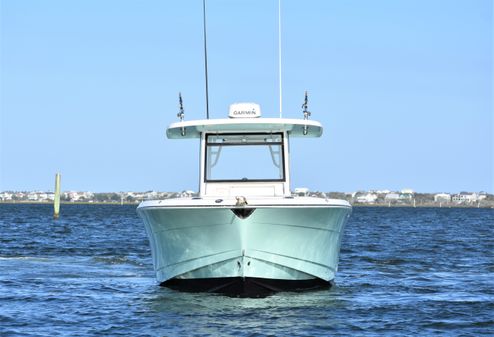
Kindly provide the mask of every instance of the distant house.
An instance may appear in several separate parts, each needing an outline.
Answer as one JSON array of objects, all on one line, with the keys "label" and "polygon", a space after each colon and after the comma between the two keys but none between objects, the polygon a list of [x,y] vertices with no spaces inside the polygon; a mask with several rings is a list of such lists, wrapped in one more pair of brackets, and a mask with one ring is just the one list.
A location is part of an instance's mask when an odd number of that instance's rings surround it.
[{"label": "distant house", "polygon": [[181,192],[181,197],[185,198],[189,198],[193,196],[196,193],[193,191],[189,190],[185,190]]},{"label": "distant house", "polygon": [[460,203],[470,203],[475,202],[479,199],[477,193],[461,192],[460,193],[453,196],[452,198],[453,202]]},{"label": "distant house", "polygon": [[80,197],[79,193],[75,191],[71,191],[67,193],[68,197],[68,199],[72,202],[74,202],[79,201]]},{"label": "distant house", "polygon": [[384,198],[385,202],[389,203],[394,202],[394,203],[398,202],[400,203],[404,202],[408,202],[412,200],[413,198],[413,194],[409,193],[404,193],[393,192],[386,194]]},{"label": "distant house", "polygon": [[88,191],[80,193],[80,198],[82,199],[86,199],[88,200],[94,198],[94,193]]},{"label": "distant house", "polygon": [[400,198],[400,194],[398,193],[392,192],[385,195],[385,201],[388,202],[398,201]]},{"label": "distant house", "polygon": [[298,187],[300,188],[295,188],[294,193],[299,196],[307,196],[309,192],[309,189],[304,187]]},{"label": "distant house", "polygon": [[434,201],[437,202],[451,202],[451,195],[449,194],[444,193],[434,194]]},{"label": "distant house", "polygon": [[12,193],[4,192],[0,194],[0,200],[5,201],[11,201],[13,196],[13,194]]},{"label": "distant house", "polygon": [[48,194],[43,192],[39,192],[41,193],[38,193],[38,201],[47,201],[48,199]]},{"label": "distant house", "polygon": [[367,193],[363,194],[357,194],[355,200],[355,202],[360,203],[365,203],[370,204],[375,203],[378,198],[378,197],[376,194],[372,193]]},{"label": "distant house", "polygon": [[414,193],[400,193],[399,198],[399,199],[404,201],[408,200],[412,200],[414,195],[412,194]]},{"label": "distant house", "polygon": [[39,198],[37,193],[35,192],[30,192],[27,197],[28,200],[31,201],[38,201]]},{"label": "distant house", "polygon": [[66,199],[72,202],[76,202],[83,201],[86,199],[88,199],[94,197],[94,194],[90,192],[82,192],[74,191],[70,191],[68,192],[64,192],[63,194]]},{"label": "distant house", "polygon": [[14,195],[14,196],[16,199],[17,200],[23,200],[27,198],[27,194],[23,192],[16,192]]},{"label": "distant house", "polygon": [[145,197],[147,200],[151,200],[156,199],[159,197],[158,192],[154,191],[148,191],[146,192],[145,193]]}]

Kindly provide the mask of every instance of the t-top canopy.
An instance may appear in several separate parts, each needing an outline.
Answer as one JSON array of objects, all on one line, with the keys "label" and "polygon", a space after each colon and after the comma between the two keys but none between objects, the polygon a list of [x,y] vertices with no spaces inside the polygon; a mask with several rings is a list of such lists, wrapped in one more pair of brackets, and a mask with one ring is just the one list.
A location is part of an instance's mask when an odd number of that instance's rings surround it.
[{"label": "t-top canopy", "polygon": [[244,119],[216,119],[200,120],[184,121],[171,124],[168,128],[166,133],[168,138],[172,139],[191,138],[200,138],[201,133],[205,132],[212,133],[259,132],[280,132],[287,131],[290,137],[321,137],[323,129],[319,122],[311,120],[297,119],[273,118],[246,118]]}]

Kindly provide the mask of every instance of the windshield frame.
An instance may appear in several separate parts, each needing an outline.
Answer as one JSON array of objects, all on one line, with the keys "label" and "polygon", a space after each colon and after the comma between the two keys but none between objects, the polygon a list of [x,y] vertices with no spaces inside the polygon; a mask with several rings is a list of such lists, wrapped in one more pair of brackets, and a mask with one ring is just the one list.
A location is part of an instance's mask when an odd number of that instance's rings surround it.
[{"label": "windshield frame", "polygon": [[[236,132],[234,133],[205,133],[204,162],[204,182],[209,183],[214,183],[237,182],[243,183],[252,182],[287,182],[286,175],[287,177],[285,158],[285,136],[283,132]],[[262,179],[208,179],[207,173],[208,171],[208,160],[212,160],[208,156],[208,147],[214,147],[223,146],[227,147],[234,146],[240,147],[241,146],[264,146],[268,147],[270,145],[274,145],[279,146],[279,159],[281,167],[279,169],[281,173],[282,177],[277,179],[276,178]],[[278,136],[281,141],[273,142],[261,142],[239,143],[215,143],[209,141],[209,137],[226,136],[243,136],[241,135],[250,136],[256,135],[261,136]]]}]

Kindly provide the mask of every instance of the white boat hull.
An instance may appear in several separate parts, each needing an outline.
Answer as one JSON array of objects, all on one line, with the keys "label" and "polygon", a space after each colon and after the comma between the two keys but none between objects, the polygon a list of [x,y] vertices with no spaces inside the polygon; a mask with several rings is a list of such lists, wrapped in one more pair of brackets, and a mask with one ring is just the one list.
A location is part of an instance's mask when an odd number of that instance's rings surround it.
[{"label": "white boat hull", "polygon": [[[337,270],[340,246],[345,223],[351,212],[351,207],[344,201],[332,202],[325,199],[311,198],[296,198],[282,204],[261,202],[238,209],[254,209],[253,213],[243,219],[233,213],[234,205],[216,205],[198,201],[177,203],[152,201],[142,203],[138,209],[139,215],[143,218],[150,243],[157,280],[165,286],[167,282],[178,284],[180,280],[188,281],[214,279],[222,280],[235,279],[276,280],[292,282],[298,284],[314,281],[328,282],[334,279]],[[304,203],[304,199],[311,199]]]}]

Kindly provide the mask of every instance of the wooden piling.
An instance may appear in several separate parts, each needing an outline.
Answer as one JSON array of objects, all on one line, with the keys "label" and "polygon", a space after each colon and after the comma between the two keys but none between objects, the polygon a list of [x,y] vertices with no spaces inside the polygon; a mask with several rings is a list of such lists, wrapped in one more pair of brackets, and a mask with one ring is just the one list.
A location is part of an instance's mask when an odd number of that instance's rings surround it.
[{"label": "wooden piling", "polygon": [[56,173],[55,182],[55,186],[54,205],[54,219],[58,219],[59,218],[60,206],[60,185],[61,177],[60,173]]}]

